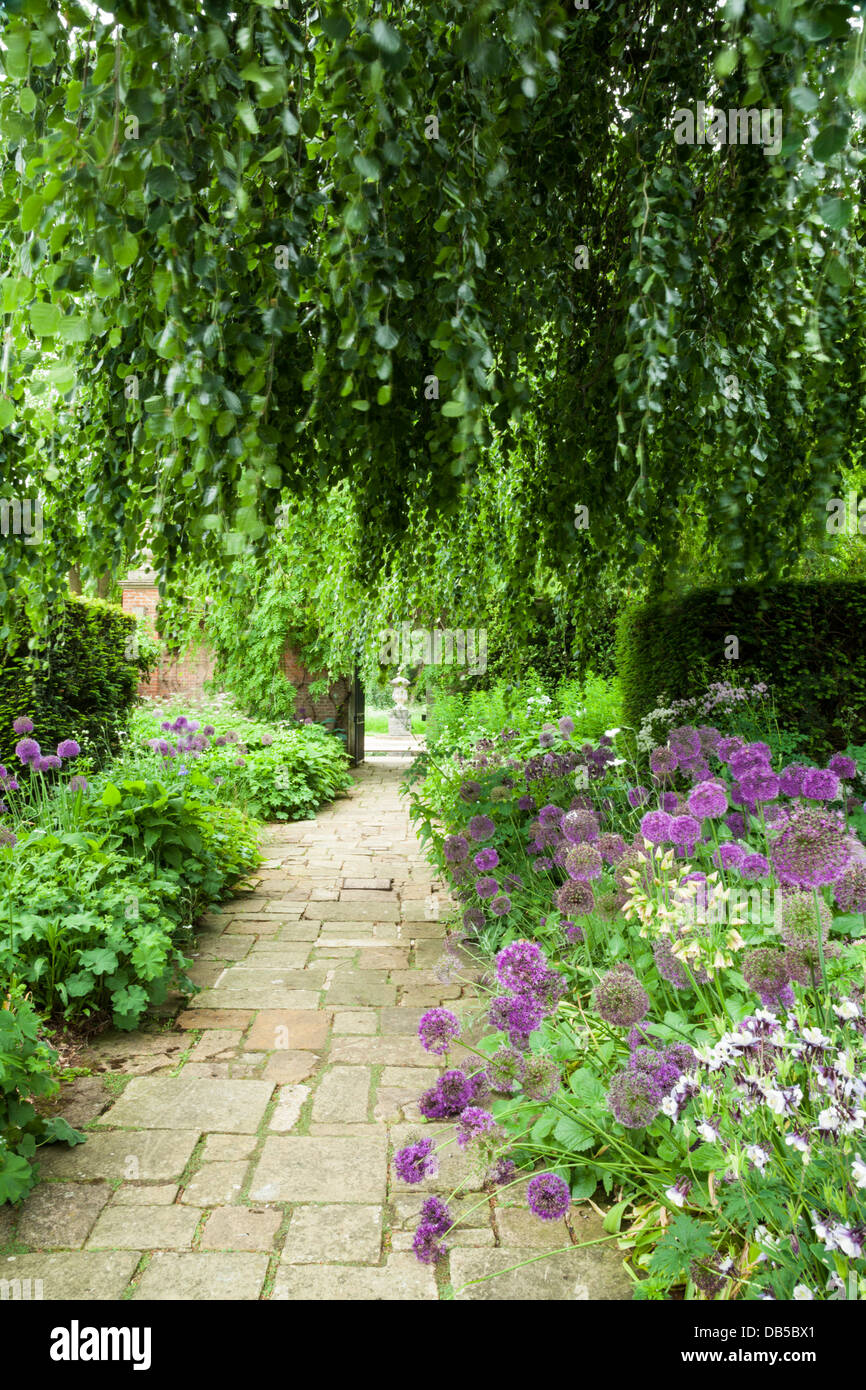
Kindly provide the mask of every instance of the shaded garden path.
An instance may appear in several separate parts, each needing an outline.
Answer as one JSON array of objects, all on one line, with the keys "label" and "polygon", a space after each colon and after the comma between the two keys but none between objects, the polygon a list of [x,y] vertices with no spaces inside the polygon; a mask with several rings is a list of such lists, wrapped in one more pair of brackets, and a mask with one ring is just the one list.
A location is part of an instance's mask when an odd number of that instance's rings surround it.
[{"label": "shaded garden path", "polygon": [[396,1179],[389,1159],[418,1120],[417,1097],[436,1077],[438,1060],[423,1051],[414,1034],[421,1011],[443,1001],[466,1015],[474,1005],[472,984],[440,984],[431,968],[440,954],[449,901],[422,854],[397,789],[406,763],[381,759],[361,767],[350,795],[321,810],[315,821],[267,828],[266,863],[247,887],[205,920],[193,974],[202,991],[163,1031],[100,1038],[91,1049],[93,1069],[113,1073],[110,1092],[100,1074],[75,1083],[69,1119],[93,1124],[86,1145],[42,1151],[43,1182],[17,1213],[0,1208],[0,1278],[42,1279],[45,1299],[432,1299],[450,1296],[499,1299],[629,1298],[630,1285],[611,1246],[569,1251],[494,1280],[463,1289],[468,1282],[601,1233],[599,1219],[587,1205],[573,1209],[568,1222],[542,1223],[526,1210],[522,1186],[490,1197],[478,1192],[452,1202],[454,1213],[473,1207],[468,1223],[446,1239],[452,1253],[434,1270],[417,1262],[410,1245],[424,1193],[448,1193],[466,1170],[464,1158],[449,1147],[438,1178],[411,1189]]}]

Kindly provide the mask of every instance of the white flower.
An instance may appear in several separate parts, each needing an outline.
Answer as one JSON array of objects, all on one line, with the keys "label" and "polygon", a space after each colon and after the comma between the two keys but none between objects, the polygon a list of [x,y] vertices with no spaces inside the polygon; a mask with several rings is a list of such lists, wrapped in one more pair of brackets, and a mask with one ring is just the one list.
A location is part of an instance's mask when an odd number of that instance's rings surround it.
[{"label": "white flower", "polygon": [[817,1122],[819,1130],[831,1131],[839,1128],[840,1122],[840,1117],[833,1108],[829,1107],[819,1112]]},{"label": "white flower", "polygon": [[605,731],[604,737],[614,738],[620,731],[620,727],[616,727]]},{"label": "white flower", "polygon": [[770,1153],[759,1145],[750,1145],[744,1151],[745,1157],[755,1164],[758,1169],[763,1173],[770,1160]]},{"label": "white flower", "polygon": [[682,1208],[685,1203],[685,1194],[675,1186],[670,1186],[665,1192],[666,1198],[677,1207]]},{"label": "white flower", "polygon": [[819,1028],[815,1027],[810,1027],[802,1030],[802,1036],[805,1041],[812,1046],[819,1047],[825,1047],[830,1045],[830,1039],[825,1036]]},{"label": "white flower", "polygon": [[855,1001],[848,997],[843,997],[838,1005],[833,1006],[835,1013],[840,1020],[849,1020],[860,1016],[860,1011],[859,1007]]},{"label": "white flower", "polygon": [[[712,1143],[718,1139],[719,1135],[718,1131],[707,1121],[701,1121],[696,1127],[697,1132],[705,1142]],[[864,1181],[866,1181],[866,1167],[864,1167]]]},{"label": "white flower", "polygon": [[794,1287],[792,1297],[794,1301],[813,1301],[815,1296],[813,1292],[805,1284],[799,1284]]},{"label": "white flower", "polygon": [[852,1164],[852,1176],[855,1184],[858,1188],[862,1188],[866,1187],[866,1163],[859,1155],[855,1155]]}]

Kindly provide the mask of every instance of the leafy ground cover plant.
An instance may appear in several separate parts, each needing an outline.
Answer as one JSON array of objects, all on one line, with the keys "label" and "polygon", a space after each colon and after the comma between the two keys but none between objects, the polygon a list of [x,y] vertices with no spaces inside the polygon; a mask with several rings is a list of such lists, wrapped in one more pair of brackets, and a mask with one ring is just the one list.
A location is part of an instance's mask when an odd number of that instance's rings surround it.
[{"label": "leafy ground cover plant", "polygon": [[37,1110],[33,1100],[48,1097],[60,1088],[52,1072],[57,1055],[40,1036],[40,1019],[32,1004],[20,990],[12,989],[4,994],[0,1006],[0,1203],[20,1201],[32,1189],[35,1180],[34,1159],[39,1145],[60,1140],[75,1144],[84,1138],[61,1117],[45,1118]]},{"label": "leafy ground cover plant", "polygon": [[[618,753],[620,730],[578,745],[574,720],[567,715],[537,731],[532,752],[515,730],[489,731],[470,758],[428,759],[426,781],[409,785],[413,816],[462,904],[462,921],[446,943],[442,978],[458,973],[461,948],[495,956],[495,983],[477,1028],[465,1035],[449,1010],[433,1010],[420,1023],[421,1044],[443,1055],[458,1037],[477,1063],[453,1069],[419,1103],[426,1119],[455,1122],[451,1141],[474,1152],[488,1183],[530,1181],[529,1204],[540,1218],[563,1214],[569,1200],[591,1197],[599,1184],[613,1201],[605,1229],[628,1250],[637,1297],[666,1297],[675,1286],[689,1298],[835,1298],[864,1286],[866,1223],[864,931],[866,888],[862,787],[854,758],[840,753],[825,767],[775,763],[768,742],[708,726],[678,725],[649,754],[645,779]],[[452,1218],[447,1212],[423,1218],[415,1247],[421,1259],[437,1259]],[[421,1137],[396,1159],[400,1177],[424,1176],[436,1162],[436,1144]]]},{"label": "leafy ground cover plant", "polygon": [[429,724],[427,742],[433,753],[472,752],[477,740],[502,729],[512,730],[535,746],[539,720],[553,721],[566,715],[578,718],[584,737],[596,739],[619,720],[620,697],[617,681],[588,674],[583,680],[568,679],[555,683],[544,680],[533,671],[524,680],[514,682],[496,681],[486,691],[448,692],[440,686],[436,691]]}]

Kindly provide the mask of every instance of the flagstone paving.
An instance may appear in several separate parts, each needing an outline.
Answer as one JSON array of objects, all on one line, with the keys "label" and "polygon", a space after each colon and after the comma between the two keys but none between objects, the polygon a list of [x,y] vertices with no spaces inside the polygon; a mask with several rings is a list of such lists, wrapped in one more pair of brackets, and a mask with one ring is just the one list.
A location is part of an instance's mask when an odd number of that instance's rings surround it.
[{"label": "flagstone paving", "polygon": [[460,978],[445,985],[433,971],[452,904],[422,854],[398,790],[406,763],[379,759],[360,768],[349,796],[321,810],[315,821],[267,827],[264,864],[234,897],[204,919],[190,973],[202,992],[166,1011],[155,1031],[98,1038],[87,1054],[93,1074],[74,1083],[65,1096],[66,1114],[89,1132],[86,1144],[41,1150],[42,1183],[19,1209],[0,1208],[0,1279],[41,1279],[44,1299],[245,1300],[628,1299],[631,1285],[612,1244],[582,1246],[602,1236],[600,1217],[585,1203],[560,1222],[542,1224],[527,1211],[523,1186],[489,1195],[470,1179],[450,1205],[464,1222],[448,1239],[450,1257],[433,1269],[417,1262],[410,1246],[425,1192],[447,1193],[469,1173],[467,1159],[451,1146],[436,1179],[411,1188],[396,1179],[391,1159],[418,1123],[417,1099],[438,1075],[437,1059],[422,1051],[415,1032],[423,1010],[446,1000],[471,1030],[477,977],[468,958]]}]

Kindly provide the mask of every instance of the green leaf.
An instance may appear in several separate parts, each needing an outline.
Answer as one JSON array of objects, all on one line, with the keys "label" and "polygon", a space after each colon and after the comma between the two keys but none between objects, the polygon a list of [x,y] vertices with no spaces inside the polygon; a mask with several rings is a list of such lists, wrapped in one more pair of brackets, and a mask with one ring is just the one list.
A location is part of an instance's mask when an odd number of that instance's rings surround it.
[{"label": "green leaf", "polygon": [[401,42],[399,34],[389,25],[382,20],[377,20],[372,27],[372,37],[375,44],[384,52],[395,54],[400,50]]},{"label": "green leaf", "polygon": [[16,410],[14,402],[5,396],[0,399],[0,429],[5,429],[12,423],[16,415]]},{"label": "green leaf", "polygon": [[54,336],[58,332],[61,318],[61,310],[57,304],[36,301],[29,306],[29,317],[34,333],[41,338]]},{"label": "green leaf", "polygon": [[794,86],[789,93],[791,104],[798,110],[805,113],[809,113],[816,109],[819,103],[819,99],[815,92],[805,86]]},{"label": "green leaf", "polygon": [[121,803],[122,799],[121,793],[117,787],[112,783],[108,783],[103,791],[101,799],[101,804],[110,808],[115,807]]},{"label": "green leaf", "polygon": [[621,1227],[622,1217],[630,1203],[630,1199],[626,1199],[613,1206],[607,1213],[603,1222],[603,1229],[606,1234],[615,1234],[619,1232]]},{"label": "green leaf", "polygon": [[835,230],[840,229],[847,225],[851,218],[853,211],[853,205],[850,199],[838,197],[819,198],[818,203],[819,214],[825,224]]},{"label": "green leaf", "polygon": [[823,129],[815,139],[812,148],[815,159],[822,164],[847,147],[849,133],[847,127],[837,124],[831,124]]},{"label": "green leaf", "polygon": [[21,226],[23,231],[29,232],[37,225],[41,217],[44,205],[42,196],[38,193],[32,193],[23,201],[21,212]]},{"label": "green leaf", "polygon": [[390,325],[385,324],[381,324],[376,327],[374,337],[377,345],[387,350],[395,348],[399,342],[399,336]]},{"label": "green leaf", "polygon": [[137,238],[127,230],[120,242],[113,247],[115,264],[123,268],[130,266],[137,260],[139,253],[139,244]]}]

